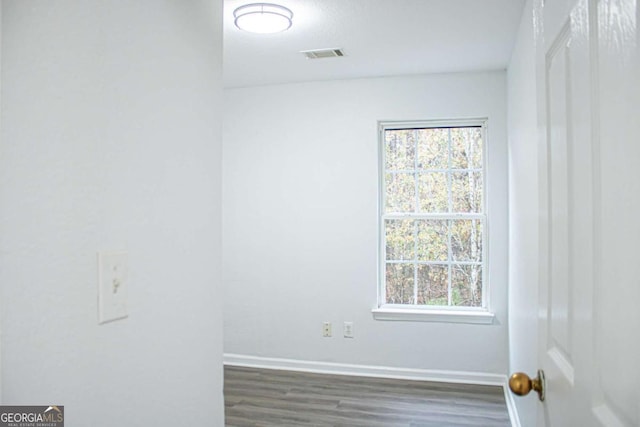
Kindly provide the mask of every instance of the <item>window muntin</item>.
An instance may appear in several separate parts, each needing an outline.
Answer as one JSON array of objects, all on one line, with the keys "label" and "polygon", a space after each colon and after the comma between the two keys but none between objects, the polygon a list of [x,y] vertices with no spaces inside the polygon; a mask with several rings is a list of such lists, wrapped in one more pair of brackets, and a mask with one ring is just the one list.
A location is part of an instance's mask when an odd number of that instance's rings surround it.
[{"label": "window muntin", "polygon": [[462,123],[382,123],[380,130],[381,163],[380,226],[380,304],[385,306],[455,308],[486,308],[486,222],[484,176],[486,134],[484,121],[471,121]]}]

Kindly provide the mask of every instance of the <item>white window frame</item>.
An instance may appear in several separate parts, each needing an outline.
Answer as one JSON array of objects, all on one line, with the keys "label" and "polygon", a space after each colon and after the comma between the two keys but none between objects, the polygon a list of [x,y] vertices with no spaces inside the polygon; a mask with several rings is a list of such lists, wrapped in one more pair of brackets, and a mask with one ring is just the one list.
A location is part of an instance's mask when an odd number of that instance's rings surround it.
[{"label": "white window frame", "polygon": [[[380,320],[429,321],[460,323],[489,324],[493,323],[494,315],[490,310],[489,261],[489,225],[487,172],[488,160],[488,120],[484,118],[470,119],[405,121],[382,121],[378,122],[378,248],[378,278],[377,283],[378,305],[372,311],[374,318]],[[483,232],[482,263],[482,307],[436,306],[393,304],[385,304],[385,274],[386,262],[385,251],[385,219],[425,219],[481,219]],[[389,130],[439,128],[445,127],[481,127],[483,142],[482,168],[483,186],[482,213],[464,213],[384,214],[386,204],[385,193],[385,132]],[[453,264],[449,256],[449,260],[438,264]]]}]

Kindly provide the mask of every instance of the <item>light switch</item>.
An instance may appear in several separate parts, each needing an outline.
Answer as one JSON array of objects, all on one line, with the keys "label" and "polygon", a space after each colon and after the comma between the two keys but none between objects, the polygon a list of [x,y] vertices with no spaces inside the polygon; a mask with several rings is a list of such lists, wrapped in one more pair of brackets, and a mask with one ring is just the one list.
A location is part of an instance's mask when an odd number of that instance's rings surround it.
[{"label": "light switch", "polygon": [[98,252],[98,318],[100,324],[127,317],[128,263],[128,254],[125,252]]}]

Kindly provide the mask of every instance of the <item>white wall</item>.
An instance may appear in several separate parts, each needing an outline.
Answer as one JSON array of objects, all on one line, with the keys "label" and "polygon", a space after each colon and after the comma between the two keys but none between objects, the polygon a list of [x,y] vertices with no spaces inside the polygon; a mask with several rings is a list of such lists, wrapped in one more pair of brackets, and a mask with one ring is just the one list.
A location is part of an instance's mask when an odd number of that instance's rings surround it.
[{"label": "white wall", "polygon": [[[497,72],[323,82],[231,89],[225,91],[223,194],[223,279],[225,291],[225,353],[315,361],[425,369],[454,370],[505,374],[507,369],[507,261],[506,74]],[[489,117],[490,202],[491,206],[491,304],[496,314],[495,325],[481,325],[374,321],[370,310],[376,306],[377,184],[377,120]],[[355,339],[342,339],[342,321],[354,321]],[[321,337],[322,321],[333,321],[334,337]]]},{"label": "white wall", "polygon": [[[3,401],[2,391],[3,389],[2,380],[3,372],[2,365],[2,356],[3,328],[2,322],[3,314],[2,315],[3,307],[2,300],[0,299],[0,405]],[[0,0],[0,71],[2,67],[2,60],[1,62],[2,55],[1,51],[2,29],[2,4]],[[0,141],[0,156],[2,156],[2,151],[1,138]],[[1,93],[2,83],[0,77],[0,100],[1,98]],[[2,126],[1,119],[0,121],[0,136]],[[0,296],[1,298],[1,289],[2,285],[0,282]],[[1,116],[1,101],[0,103],[0,118]],[[2,254],[0,254],[0,263],[2,258]]]},{"label": "white wall", "polygon": [[[534,375],[538,368],[537,357],[537,333],[538,269],[538,164],[536,113],[535,57],[533,27],[533,17],[531,1],[526,4],[508,72],[509,177],[509,330],[510,372],[523,371]],[[536,412],[537,398],[515,398],[522,427],[536,426]]]},{"label": "white wall", "polygon": [[[63,404],[69,426],[134,426],[223,425],[222,382],[222,329],[220,273],[221,51],[222,2],[206,0],[169,0],[51,1],[3,0],[2,42],[2,129],[0,149],[0,282],[3,334],[2,348],[3,404]],[[126,250],[129,254],[129,319],[97,325],[97,250]]]}]

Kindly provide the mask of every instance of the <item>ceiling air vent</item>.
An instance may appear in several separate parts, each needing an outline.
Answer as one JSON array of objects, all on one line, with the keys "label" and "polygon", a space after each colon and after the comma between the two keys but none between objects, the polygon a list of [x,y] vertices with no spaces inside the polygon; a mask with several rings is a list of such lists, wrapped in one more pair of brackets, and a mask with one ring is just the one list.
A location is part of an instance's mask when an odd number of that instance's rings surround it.
[{"label": "ceiling air vent", "polygon": [[330,48],[326,49],[310,50],[300,52],[305,55],[307,59],[316,59],[336,57],[341,57],[345,56],[343,51],[339,48]]}]

